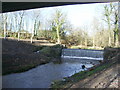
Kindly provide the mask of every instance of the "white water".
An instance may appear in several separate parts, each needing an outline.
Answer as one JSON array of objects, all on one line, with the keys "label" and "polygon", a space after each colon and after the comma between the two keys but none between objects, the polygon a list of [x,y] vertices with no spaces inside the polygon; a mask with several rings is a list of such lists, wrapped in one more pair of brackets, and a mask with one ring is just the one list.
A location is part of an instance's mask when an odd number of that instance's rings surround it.
[{"label": "white water", "polygon": [[95,60],[103,60],[103,58],[99,58],[89,57],[83,57],[71,56],[63,56],[63,55],[60,57],[65,58],[71,59],[69,58],[76,59],[87,59],[92,60],[90,59]]},{"label": "white water", "polygon": [[103,51],[101,50],[91,50],[77,49],[63,49],[62,52],[62,56],[61,57],[62,59],[66,59],[70,60],[70,59],[74,60],[78,59],[76,60],[103,60]]}]

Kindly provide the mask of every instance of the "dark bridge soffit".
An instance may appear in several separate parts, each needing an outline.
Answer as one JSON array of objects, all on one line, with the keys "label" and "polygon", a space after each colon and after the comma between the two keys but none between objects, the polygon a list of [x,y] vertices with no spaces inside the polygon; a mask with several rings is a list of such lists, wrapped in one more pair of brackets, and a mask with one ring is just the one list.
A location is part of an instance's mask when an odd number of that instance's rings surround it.
[{"label": "dark bridge soffit", "polygon": [[80,3],[66,2],[2,2],[2,10],[3,14],[5,12],[17,11],[20,10],[24,10],[38,8],[47,7],[58,6],[65,5],[74,4],[78,4]]},{"label": "dark bridge soffit", "polygon": [[101,3],[99,2],[2,2],[2,12],[4,12],[2,13],[15,11],[24,10],[38,8],[49,7],[58,6],[67,5],[80,4],[84,4],[97,3]]}]

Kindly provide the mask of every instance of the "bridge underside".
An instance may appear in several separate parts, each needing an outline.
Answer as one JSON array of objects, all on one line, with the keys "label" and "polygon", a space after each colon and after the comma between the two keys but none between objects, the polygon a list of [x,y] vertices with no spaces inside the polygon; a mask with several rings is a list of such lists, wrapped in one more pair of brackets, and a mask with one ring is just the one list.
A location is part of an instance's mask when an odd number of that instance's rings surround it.
[{"label": "bridge underside", "polygon": [[67,5],[80,4],[84,4],[93,3],[91,2],[85,2],[87,3],[83,2],[3,2],[2,5],[2,11],[3,13],[6,12],[18,11],[19,10],[24,10],[38,8],[49,7],[58,6]]}]

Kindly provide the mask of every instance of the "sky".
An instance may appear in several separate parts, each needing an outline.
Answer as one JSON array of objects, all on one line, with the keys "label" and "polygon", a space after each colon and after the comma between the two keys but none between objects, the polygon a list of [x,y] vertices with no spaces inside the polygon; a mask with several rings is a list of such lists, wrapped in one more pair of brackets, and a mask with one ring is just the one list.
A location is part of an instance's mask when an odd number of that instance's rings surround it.
[{"label": "sky", "polygon": [[[52,13],[54,13],[55,8],[57,8],[61,10],[61,11],[67,15],[67,20],[69,20],[71,24],[75,27],[79,27],[85,25],[83,24],[87,25],[85,24],[90,24],[94,17],[96,17],[100,16],[101,12],[102,14],[102,9],[99,8],[102,6],[99,4],[75,4],[77,5],[72,5],[60,6],[56,7],[44,8],[41,9],[42,13],[42,14],[44,17],[45,15],[44,20],[51,18],[52,16],[53,18]],[[96,9],[101,9],[99,11]]]},{"label": "sky", "polygon": [[[42,22],[44,22],[42,26],[44,27],[42,28],[46,28],[49,27],[48,24],[48,19],[49,21],[52,17],[53,19],[53,13],[54,15],[55,11],[56,8],[61,10],[63,13],[67,15],[67,20],[72,24],[74,28],[86,28],[90,34],[91,33],[93,32],[93,21],[95,17],[99,22],[105,26],[107,26],[104,23],[103,19],[104,5],[110,4],[108,3],[95,3],[93,4],[82,4],[68,5],[62,6],[52,7],[40,8],[36,9],[26,10],[29,15],[32,14],[32,11],[37,11],[38,13],[40,9],[40,13]],[[30,29],[34,29],[32,28],[34,24],[33,23],[32,19],[33,17],[30,19],[30,17],[25,18],[27,19],[27,23],[29,23],[29,26],[24,28],[27,29],[27,27],[29,31],[33,31]]]},{"label": "sky", "polygon": [[[43,8],[40,9],[41,10],[41,14],[43,17],[42,16],[42,21],[44,21],[44,23],[43,27],[50,27],[45,25],[47,25],[47,20],[48,20],[53,17],[53,12],[54,14],[55,9],[60,9],[63,13],[67,15],[67,20],[72,24],[74,28],[86,28],[90,34],[91,33],[94,31],[92,31],[93,27],[92,25],[93,23],[93,19],[96,18],[100,21],[99,22],[103,23],[103,19],[102,21],[104,9],[103,6],[107,4],[110,4],[108,3],[95,3],[93,4],[79,4],[71,5],[59,6],[55,7]],[[35,9],[38,10],[39,10],[39,9]]]}]

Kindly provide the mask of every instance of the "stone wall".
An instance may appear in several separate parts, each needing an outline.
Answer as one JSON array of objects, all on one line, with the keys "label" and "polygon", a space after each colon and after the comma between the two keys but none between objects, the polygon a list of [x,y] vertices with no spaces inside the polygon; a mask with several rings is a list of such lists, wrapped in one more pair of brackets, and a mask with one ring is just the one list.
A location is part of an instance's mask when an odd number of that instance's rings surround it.
[{"label": "stone wall", "polygon": [[119,53],[120,53],[120,48],[106,48],[105,47],[103,56],[105,61],[108,60],[110,60],[114,57]]}]

